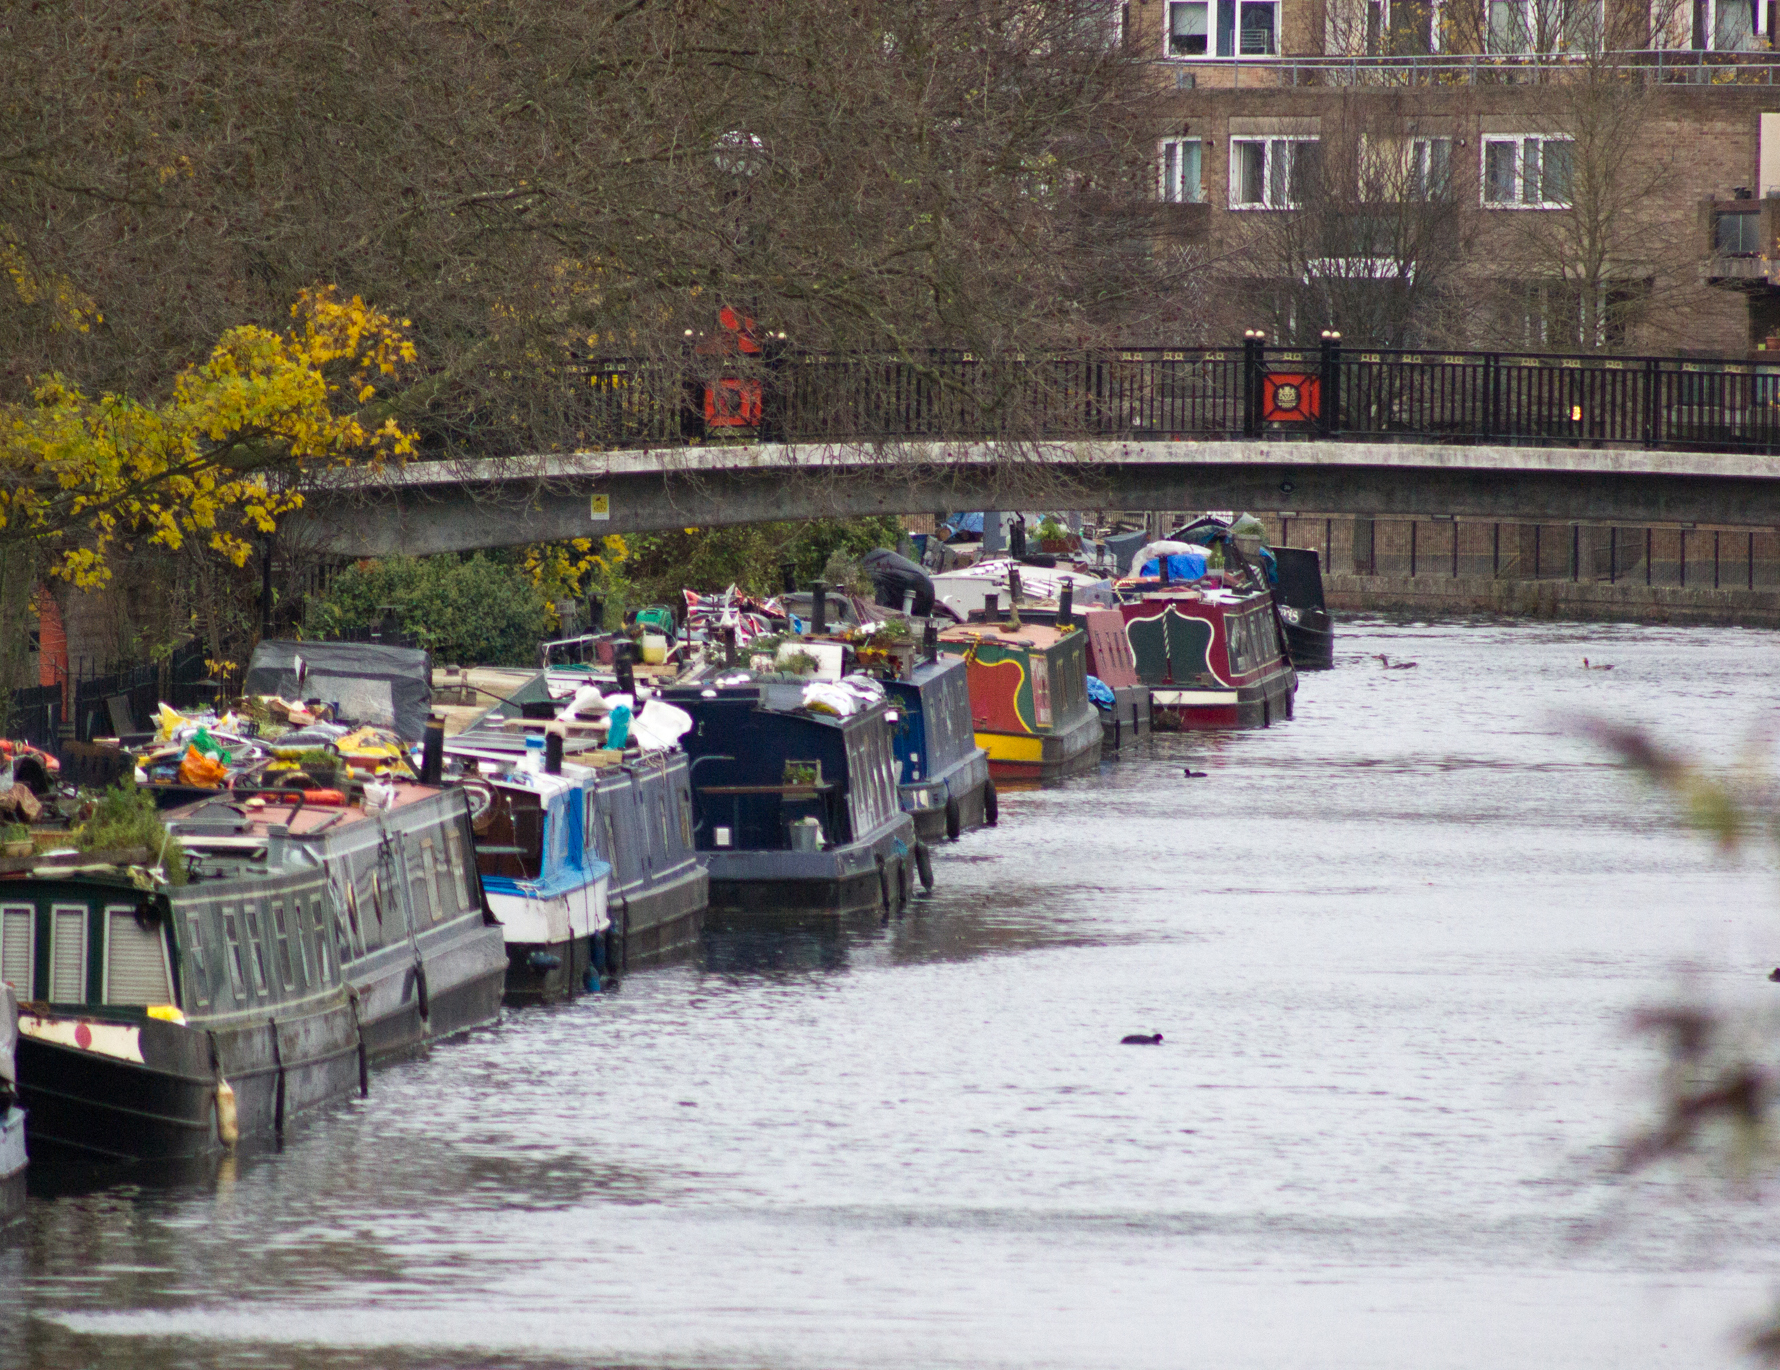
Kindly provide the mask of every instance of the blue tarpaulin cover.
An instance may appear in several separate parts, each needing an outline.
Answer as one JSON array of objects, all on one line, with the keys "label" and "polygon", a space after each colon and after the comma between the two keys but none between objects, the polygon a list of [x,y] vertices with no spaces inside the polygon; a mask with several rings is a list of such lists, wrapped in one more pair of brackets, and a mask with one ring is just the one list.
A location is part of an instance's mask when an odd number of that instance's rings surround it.
[{"label": "blue tarpaulin cover", "polygon": [[[1188,581],[1196,580],[1206,575],[1207,563],[1205,555],[1193,553],[1176,553],[1167,556],[1169,580]],[[1150,558],[1138,571],[1139,577],[1157,577],[1160,573],[1158,558]]]},{"label": "blue tarpaulin cover", "polygon": [[956,533],[975,533],[981,535],[984,530],[984,514],[980,512],[954,514],[948,521],[948,526]]},{"label": "blue tarpaulin cover", "polygon": [[1110,710],[1114,707],[1115,699],[1113,690],[1095,676],[1088,675],[1086,679],[1088,696],[1098,709]]}]

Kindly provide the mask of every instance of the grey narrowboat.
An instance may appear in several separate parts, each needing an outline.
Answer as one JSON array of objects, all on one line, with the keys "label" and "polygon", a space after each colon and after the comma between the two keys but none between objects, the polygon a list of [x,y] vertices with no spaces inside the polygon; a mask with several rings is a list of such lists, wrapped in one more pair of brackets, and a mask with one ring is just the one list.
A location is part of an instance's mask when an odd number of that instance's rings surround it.
[{"label": "grey narrowboat", "polygon": [[165,815],[185,847],[192,878],[172,887],[137,864],[56,867],[45,863],[0,881],[0,966],[23,995],[17,1069],[31,1147],[95,1161],[170,1160],[207,1156],[244,1140],[281,1135],[289,1121],[314,1107],[367,1089],[371,1065],[497,1016],[505,956],[471,861],[467,808],[461,793],[395,783],[380,809],[222,796]]},{"label": "grey narrowboat", "polygon": [[692,715],[694,726],[681,741],[689,759],[695,843],[708,867],[712,910],[749,914],[838,915],[899,909],[910,898],[917,878],[915,821],[900,807],[888,704],[879,685],[856,678],[832,683],[773,673],[757,677],[735,673],[665,689],[657,696]]}]

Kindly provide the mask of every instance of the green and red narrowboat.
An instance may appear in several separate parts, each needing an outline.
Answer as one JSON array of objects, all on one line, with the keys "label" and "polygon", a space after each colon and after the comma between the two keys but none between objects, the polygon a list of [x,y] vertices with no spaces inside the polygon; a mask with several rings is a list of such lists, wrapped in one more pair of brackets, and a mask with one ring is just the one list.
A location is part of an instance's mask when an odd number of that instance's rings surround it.
[{"label": "green and red narrowboat", "polygon": [[1120,610],[1139,676],[1150,689],[1152,726],[1160,731],[1260,727],[1291,717],[1297,681],[1270,593],[1222,588],[1160,588],[1153,582],[1126,590]]},{"label": "green and red narrowboat", "polygon": [[939,634],[939,651],[966,659],[972,718],[977,745],[987,751],[991,778],[1014,780],[1050,780],[1084,769],[1099,761],[1103,738],[1099,712],[1087,696],[1086,634],[1078,625],[1060,629],[1053,624],[972,622],[955,626]]}]

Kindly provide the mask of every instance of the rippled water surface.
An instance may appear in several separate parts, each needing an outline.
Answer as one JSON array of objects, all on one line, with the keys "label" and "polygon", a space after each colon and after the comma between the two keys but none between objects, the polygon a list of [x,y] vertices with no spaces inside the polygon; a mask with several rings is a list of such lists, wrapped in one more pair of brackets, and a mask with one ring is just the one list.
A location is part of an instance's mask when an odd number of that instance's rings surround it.
[{"label": "rippled water surface", "polygon": [[[562,1009],[509,1013],[501,1025],[374,1077],[371,1097],[306,1122],[281,1154],[244,1158],[206,1179],[35,1196],[27,1225],[0,1243],[0,1367],[576,1364],[699,1366],[1694,1366],[1736,1363],[1736,1332],[1780,1287],[1770,1212],[1703,1176],[1611,1181],[1612,1148],[1651,1097],[1651,1053],[1624,1030],[1628,1011],[1679,986],[1748,998],[1780,955],[1780,905],[1770,861],[1724,862],[1565,726],[1577,712],[1656,724],[1672,741],[1729,761],[1780,718],[1780,637],[1741,630],[1360,622],[1345,624],[1338,671],[1304,678],[1295,721],[1264,732],[1157,741],[1062,788],[1004,796],[1001,823],[940,853],[937,895],[887,927],[709,934],[698,958]],[[1166,1034],[1155,1050],[1117,1045],[1138,1029]],[[1375,651],[1418,661],[1415,671],[1381,671]]]}]

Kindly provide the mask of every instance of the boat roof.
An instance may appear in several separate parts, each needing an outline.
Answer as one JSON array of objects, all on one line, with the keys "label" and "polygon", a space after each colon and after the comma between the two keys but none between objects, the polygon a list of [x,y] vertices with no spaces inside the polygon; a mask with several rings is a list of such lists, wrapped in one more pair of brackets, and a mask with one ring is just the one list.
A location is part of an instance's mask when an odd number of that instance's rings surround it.
[{"label": "boat roof", "polygon": [[[336,833],[368,818],[361,801],[340,805],[308,805],[274,795],[234,797],[233,792],[219,790],[215,795],[165,812],[162,816],[166,826],[185,846],[203,846],[214,840],[251,837],[263,842],[274,826],[282,827],[289,836],[303,837],[325,830]],[[402,808],[442,793],[442,789],[398,778],[390,782],[394,794],[388,808]],[[206,833],[204,809],[219,805],[228,811],[229,832]],[[219,810],[212,815],[219,824],[224,818]],[[252,800],[264,799],[257,807]]]},{"label": "boat roof", "polygon": [[1076,623],[1067,629],[1059,630],[1054,623],[1038,623],[1022,621],[1017,629],[1004,622],[973,622],[954,626],[943,631],[939,635],[942,642],[967,644],[976,641],[1026,646],[1038,650],[1045,650],[1083,631]]}]

